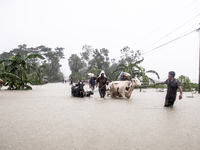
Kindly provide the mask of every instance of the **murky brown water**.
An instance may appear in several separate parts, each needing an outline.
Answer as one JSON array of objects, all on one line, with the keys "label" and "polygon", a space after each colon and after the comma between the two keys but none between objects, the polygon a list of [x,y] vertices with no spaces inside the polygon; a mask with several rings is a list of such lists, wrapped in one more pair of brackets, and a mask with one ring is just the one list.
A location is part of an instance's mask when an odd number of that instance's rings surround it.
[{"label": "murky brown water", "polygon": [[163,108],[165,93],[155,91],[150,89],[140,93],[139,90],[134,90],[130,100],[117,99],[113,99],[106,97],[104,101],[100,99],[97,91],[91,98],[73,98],[70,94],[70,86],[67,84],[57,83],[41,86],[37,86],[31,91],[0,91],[0,150],[52,150],[92,150],[96,149],[101,150],[144,150],[148,149],[153,150],[200,150],[200,95],[196,93],[195,98],[185,98],[191,93],[184,93],[182,101],[177,100],[173,108]]}]

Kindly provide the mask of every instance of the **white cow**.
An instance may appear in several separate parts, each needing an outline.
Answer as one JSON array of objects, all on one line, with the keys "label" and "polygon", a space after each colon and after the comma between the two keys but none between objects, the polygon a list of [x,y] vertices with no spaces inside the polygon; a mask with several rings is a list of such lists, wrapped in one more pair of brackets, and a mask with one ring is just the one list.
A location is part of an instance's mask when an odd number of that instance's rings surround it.
[{"label": "white cow", "polygon": [[112,98],[117,97],[123,97],[123,98],[127,97],[129,99],[131,96],[132,92],[136,86],[141,86],[141,83],[138,78],[134,78],[130,81],[114,81],[109,84],[109,91],[107,92],[107,96],[111,95]]}]

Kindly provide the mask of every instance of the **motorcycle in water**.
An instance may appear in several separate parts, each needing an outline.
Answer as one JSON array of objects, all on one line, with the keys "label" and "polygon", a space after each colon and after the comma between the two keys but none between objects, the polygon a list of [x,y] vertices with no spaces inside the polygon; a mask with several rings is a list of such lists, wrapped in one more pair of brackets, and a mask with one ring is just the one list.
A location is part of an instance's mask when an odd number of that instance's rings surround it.
[{"label": "motorcycle in water", "polygon": [[72,86],[71,89],[71,95],[75,97],[83,97],[81,98],[86,97],[91,97],[89,96],[94,94],[93,93],[92,91],[86,91],[85,93],[84,88],[84,84],[81,82],[78,82],[78,83],[74,85],[76,86]]}]

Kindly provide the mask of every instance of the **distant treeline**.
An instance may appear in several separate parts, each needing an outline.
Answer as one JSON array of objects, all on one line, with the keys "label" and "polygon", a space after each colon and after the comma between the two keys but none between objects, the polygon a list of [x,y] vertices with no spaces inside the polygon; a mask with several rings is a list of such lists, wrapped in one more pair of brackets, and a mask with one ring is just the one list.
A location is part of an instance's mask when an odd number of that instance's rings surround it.
[{"label": "distant treeline", "polygon": [[87,80],[87,74],[90,73],[94,73],[97,77],[102,69],[103,70],[104,70],[107,77],[108,77],[109,81],[117,80],[120,78],[118,78],[121,72],[126,72],[130,74],[133,79],[136,75],[143,83],[144,84],[148,85],[155,82],[154,81],[154,80],[147,75],[150,73],[156,74],[155,78],[156,76],[159,80],[159,76],[157,72],[153,70],[150,70],[146,71],[144,67],[140,66],[140,63],[143,62],[144,58],[142,58],[141,51],[139,50],[135,51],[130,49],[130,47],[126,46],[121,49],[120,51],[121,53],[120,58],[117,62],[115,58],[110,58],[109,54],[109,50],[105,48],[97,49],[92,48],[92,46],[87,45],[83,46],[82,51],[80,54],[71,54],[71,55],[68,60],[69,66],[70,67],[72,74],[71,72],[70,78],[75,81],[78,80]]},{"label": "distant treeline", "polygon": [[[27,79],[31,79],[31,83],[36,84],[41,84],[41,78],[45,77],[50,82],[59,82],[63,80],[64,76],[62,72],[60,71],[61,63],[60,65],[60,60],[65,58],[63,52],[64,48],[60,47],[53,49],[42,45],[37,47],[29,47],[25,44],[22,45],[19,45],[18,48],[13,49],[8,52],[3,52],[0,56],[1,65],[0,69],[0,73],[2,73],[4,69],[9,68],[7,65],[11,64],[11,59],[14,59],[13,55],[14,56],[18,56],[14,58],[17,59],[21,59],[21,62],[28,56],[32,54],[36,54],[41,55],[45,59],[41,59],[37,57],[33,57],[30,59],[26,59],[26,63],[36,67],[37,69],[38,70],[32,69],[35,67],[25,68],[22,69],[29,69],[26,73]],[[14,61],[19,64],[15,66],[18,67],[20,62]],[[5,62],[4,63],[5,68],[4,68],[3,67],[3,63],[1,62]]]}]

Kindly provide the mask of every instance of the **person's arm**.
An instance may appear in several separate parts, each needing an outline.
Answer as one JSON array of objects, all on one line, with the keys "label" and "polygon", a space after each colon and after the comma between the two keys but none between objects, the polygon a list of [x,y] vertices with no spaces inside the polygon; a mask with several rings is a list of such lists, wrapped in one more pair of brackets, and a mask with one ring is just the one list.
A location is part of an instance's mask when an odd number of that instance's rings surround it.
[{"label": "person's arm", "polygon": [[107,78],[106,79],[106,84],[107,86],[109,82]]},{"label": "person's arm", "polygon": [[99,78],[96,80],[96,88],[98,86]]},{"label": "person's arm", "polygon": [[167,84],[164,82],[160,82],[158,83],[154,84],[156,85],[163,84]]},{"label": "person's arm", "polygon": [[91,86],[90,87],[91,84],[91,78],[89,81],[89,89]]},{"label": "person's arm", "polygon": [[180,91],[179,99],[181,100],[182,98],[182,90],[181,86],[178,86],[178,87]]}]

